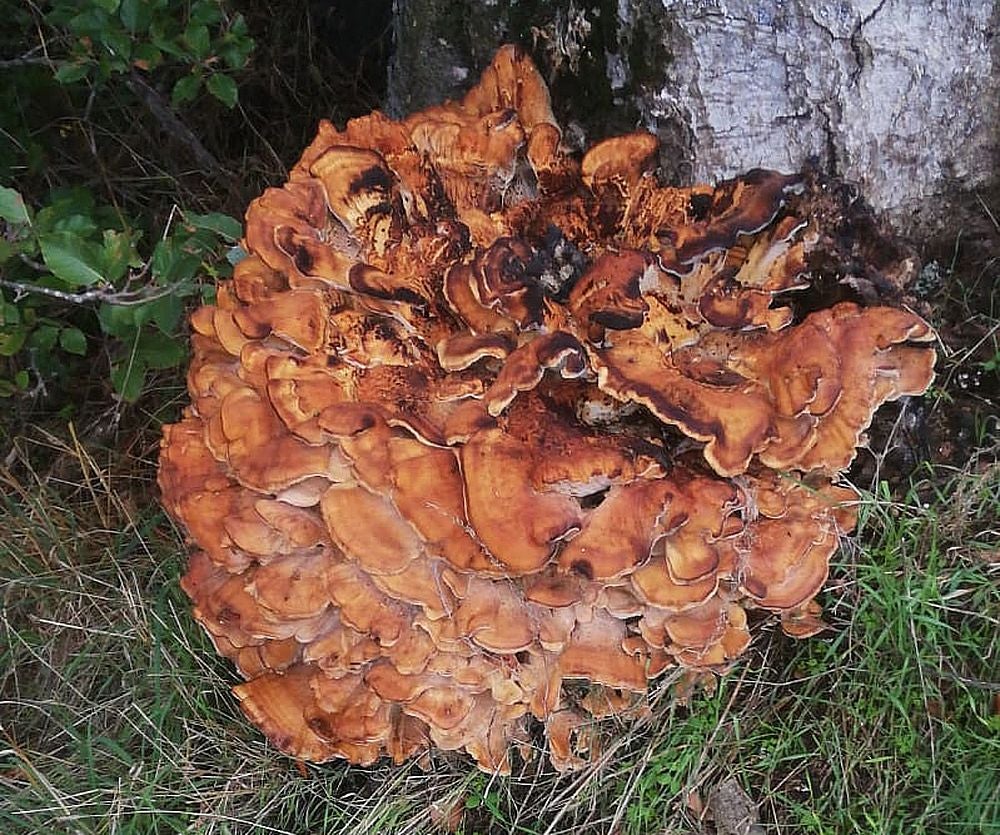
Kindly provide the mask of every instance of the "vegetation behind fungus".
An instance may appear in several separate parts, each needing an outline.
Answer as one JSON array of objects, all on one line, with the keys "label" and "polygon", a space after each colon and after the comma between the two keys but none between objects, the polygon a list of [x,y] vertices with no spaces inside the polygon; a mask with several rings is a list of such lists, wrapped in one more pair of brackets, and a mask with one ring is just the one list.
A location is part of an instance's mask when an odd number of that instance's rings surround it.
[{"label": "vegetation behind fungus", "polygon": [[267,189],[246,212],[245,260],[192,319],[191,407],[164,433],[159,478],[164,504],[197,546],[182,582],[199,621],[246,680],[234,689],[246,714],[286,753],[306,760],[401,761],[434,748],[467,751],[482,769],[508,771],[512,744],[527,750],[531,720],[544,724],[552,764],[561,769],[579,765],[594,743],[587,723],[640,702],[650,680],[672,667],[724,671],[748,646],[747,610],[774,611],[787,634],[804,638],[824,628],[816,601],[839,539],[855,525],[854,491],[833,481],[849,465],[879,404],[927,389],[933,375],[932,330],[906,309],[845,301],[798,317],[793,301],[810,289],[809,255],[824,239],[815,191],[804,178],[757,170],[714,187],[664,188],[653,174],[658,142],[645,132],[605,140],[577,160],[563,151],[544,82],[527,57],[506,46],[467,96],[395,122],[376,112],[338,131],[325,121],[283,187]]}]

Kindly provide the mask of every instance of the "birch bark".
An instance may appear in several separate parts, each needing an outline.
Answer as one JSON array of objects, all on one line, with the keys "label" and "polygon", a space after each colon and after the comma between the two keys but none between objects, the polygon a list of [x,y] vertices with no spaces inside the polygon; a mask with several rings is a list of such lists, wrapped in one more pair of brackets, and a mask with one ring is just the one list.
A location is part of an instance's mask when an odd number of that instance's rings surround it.
[{"label": "birch bark", "polygon": [[953,231],[972,192],[994,185],[1000,159],[1000,3],[983,0],[576,0],[555,3],[538,0],[397,0],[394,20],[396,51],[390,71],[388,107],[399,114],[463,92],[501,42],[518,41],[532,52],[553,87],[556,107],[571,140],[582,144],[637,125],[657,133],[662,139],[664,172],[677,182],[720,179],[757,166],[793,171],[809,161],[853,183],[876,209],[884,211],[900,232],[920,235]]}]

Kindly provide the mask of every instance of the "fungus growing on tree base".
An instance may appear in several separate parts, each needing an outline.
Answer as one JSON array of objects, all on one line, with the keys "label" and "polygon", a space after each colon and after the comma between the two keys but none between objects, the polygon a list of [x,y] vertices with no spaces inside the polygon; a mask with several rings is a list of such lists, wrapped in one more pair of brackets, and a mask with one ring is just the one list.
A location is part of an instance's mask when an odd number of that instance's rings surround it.
[{"label": "fungus growing on tree base", "polygon": [[325,122],[282,188],[268,189],[247,211],[244,261],[192,320],[191,404],[180,423],[165,428],[159,475],[164,504],[197,545],[182,583],[199,621],[247,680],[234,689],[245,712],[281,750],[301,759],[370,763],[387,754],[398,762],[433,748],[467,751],[482,769],[508,771],[512,744],[526,751],[533,727],[544,727],[556,767],[571,767],[600,748],[593,719],[636,709],[650,679],[675,666],[697,671],[725,670],[749,645],[748,609],[776,612],[787,635],[806,638],[823,628],[816,596],[841,536],[854,527],[853,492],[831,482],[849,463],[879,404],[927,389],[933,375],[932,330],[909,311],[848,301],[798,316],[796,299],[810,290],[809,253],[821,236],[809,186],[803,179],[759,170],[714,187],[666,188],[651,175],[657,140],[643,132],[604,141],[577,160],[562,151],[546,88],[528,58],[506,46],[467,97],[394,122],[377,113],[351,122],[342,133]]}]

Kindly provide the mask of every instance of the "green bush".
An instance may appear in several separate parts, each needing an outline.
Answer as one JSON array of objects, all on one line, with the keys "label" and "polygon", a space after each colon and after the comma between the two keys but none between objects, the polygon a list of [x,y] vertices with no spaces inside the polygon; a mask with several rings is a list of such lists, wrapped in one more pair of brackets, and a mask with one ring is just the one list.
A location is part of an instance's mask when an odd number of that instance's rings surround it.
[{"label": "green bush", "polygon": [[[58,0],[41,4],[25,4],[10,11],[12,34],[0,36],[3,51],[24,50],[23,32],[37,32],[37,45],[0,62],[0,131],[10,142],[0,144],[0,377],[0,397],[45,393],[70,387],[83,362],[105,370],[116,393],[130,403],[141,395],[148,371],[175,367],[185,359],[184,341],[178,338],[186,299],[203,293],[230,268],[223,255],[240,237],[240,224],[227,215],[179,209],[177,183],[142,183],[125,195],[106,169],[114,164],[96,147],[95,132],[128,148],[125,136],[133,120],[154,120],[165,132],[179,132],[199,157],[211,157],[181,119],[182,109],[217,100],[230,109],[238,104],[237,74],[246,66],[254,46],[243,17],[216,0]],[[116,176],[122,183],[135,179],[131,169]]]},{"label": "green bush", "polygon": [[[185,214],[151,249],[147,258],[140,254],[141,232],[120,225],[112,210],[95,205],[92,194],[84,188],[56,192],[48,204],[34,213],[27,208],[19,192],[0,186],[0,215],[8,226],[0,243],[3,301],[0,311],[0,356],[11,358],[26,354],[27,365],[0,379],[0,396],[9,396],[32,386],[30,368],[41,385],[57,374],[65,354],[85,355],[94,336],[100,334],[112,339],[110,374],[115,389],[125,400],[134,401],[139,397],[148,370],[174,367],[186,357],[183,343],[177,336],[186,298],[200,292],[199,275],[219,277],[215,266],[221,259],[220,246],[235,243],[241,233],[239,222],[222,214]],[[89,316],[79,314],[82,306],[91,312]]]},{"label": "green bush", "polygon": [[134,68],[150,73],[170,64],[190,69],[173,83],[172,100],[175,105],[194,100],[204,84],[209,93],[231,108],[237,104],[237,83],[226,71],[239,70],[246,65],[254,45],[242,15],[227,16],[223,6],[215,0],[194,0],[190,2],[165,0],[55,0],[45,18],[47,23],[65,34],[68,45],[67,60],[59,64],[54,77],[62,83],[71,84],[87,79],[102,82],[117,74],[130,72]]}]

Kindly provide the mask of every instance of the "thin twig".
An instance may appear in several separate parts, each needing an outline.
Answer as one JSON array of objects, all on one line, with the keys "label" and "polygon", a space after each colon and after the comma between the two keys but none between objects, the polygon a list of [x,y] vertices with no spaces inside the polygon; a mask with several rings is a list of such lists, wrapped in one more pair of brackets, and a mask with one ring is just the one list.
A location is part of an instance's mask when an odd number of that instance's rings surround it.
[{"label": "thin twig", "polygon": [[145,81],[134,69],[126,78],[127,87],[139,98],[165,131],[175,137],[192,151],[196,161],[202,170],[221,179],[226,177],[226,173],[219,161],[207,150],[194,132],[183,122],[163,95]]},{"label": "thin twig", "polygon": [[51,288],[7,280],[0,278],[0,287],[16,291],[18,299],[29,294],[44,295],[71,304],[81,305],[97,301],[123,306],[137,305],[164,297],[174,291],[174,286],[151,289],[147,287],[134,291],[117,291],[104,287],[91,290],[81,293],[72,293]]},{"label": "thin twig", "polygon": [[287,178],[288,173],[288,169],[278,153],[273,146],[261,132],[257,128],[253,119],[252,120],[244,107],[242,101],[238,101],[237,107],[244,119],[245,123],[258,139],[265,145],[278,167],[278,169],[282,176]]},{"label": "thin twig", "polygon": [[976,198],[996,229],[1000,232],[1000,223],[997,218],[991,210],[989,206],[980,194],[977,191]]},{"label": "thin twig", "polygon": [[4,59],[0,60],[0,69],[17,68],[17,67],[42,65],[57,68],[64,62],[55,62],[46,57],[34,57],[22,56],[22,57],[11,59]]}]

